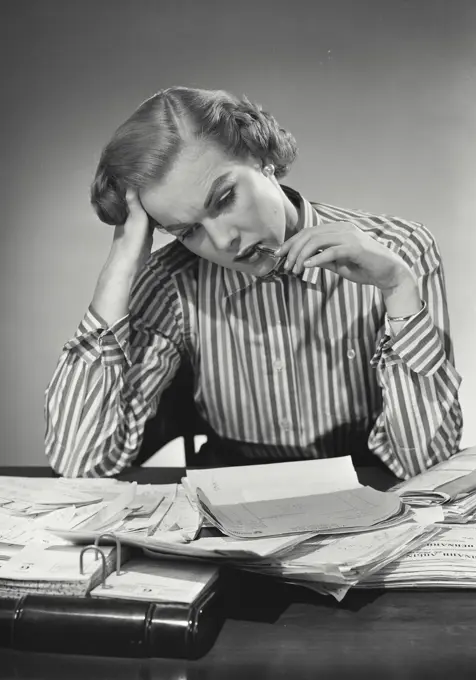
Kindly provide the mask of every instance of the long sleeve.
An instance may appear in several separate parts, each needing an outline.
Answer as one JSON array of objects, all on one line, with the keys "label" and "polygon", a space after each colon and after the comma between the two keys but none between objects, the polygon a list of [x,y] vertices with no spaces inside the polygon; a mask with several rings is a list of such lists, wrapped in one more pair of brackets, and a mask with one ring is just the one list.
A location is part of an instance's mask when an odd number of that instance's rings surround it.
[{"label": "long sleeve", "polygon": [[90,306],[73,338],[65,344],[52,378],[45,392],[46,454],[50,464],[58,473],[70,477],[115,475],[132,463],[140,448],[146,420],[156,411],[162,393],[170,383],[180,364],[183,347],[180,301],[170,276],[165,276],[156,258],[139,275],[132,293],[129,314],[109,327]]},{"label": "long sleeve", "polygon": [[409,320],[397,334],[393,335],[387,317],[383,336],[372,362],[377,371],[377,378],[382,390],[383,408],[369,437],[369,447],[397,476],[407,479],[451,456],[457,451],[461,437],[462,417],[458,394],[461,379],[454,365],[443,269],[437,246],[428,231],[421,224],[413,239],[403,254],[417,275],[423,305],[421,311]]}]

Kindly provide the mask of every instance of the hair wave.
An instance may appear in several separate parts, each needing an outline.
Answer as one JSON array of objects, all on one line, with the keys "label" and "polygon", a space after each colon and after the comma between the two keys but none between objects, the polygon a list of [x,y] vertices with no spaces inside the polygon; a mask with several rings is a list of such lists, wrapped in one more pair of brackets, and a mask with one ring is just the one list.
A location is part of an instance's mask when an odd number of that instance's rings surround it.
[{"label": "hair wave", "polygon": [[222,90],[207,90],[182,87],[173,87],[159,92],[141,104],[136,110],[115,132],[102,152],[91,188],[91,202],[100,220],[111,225],[123,224],[127,220],[128,211],[125,196],[127,188],[142,189],[151,182],[165,176],[184,144],[192,138],[213,140],[221,145],[227,152],[239,157],[252,157],[264,163],[273,163],[277,179],[284,177],[297,155],[297,146],[294,137],[279,125],[274,117],[246,97],[238,98]]}]

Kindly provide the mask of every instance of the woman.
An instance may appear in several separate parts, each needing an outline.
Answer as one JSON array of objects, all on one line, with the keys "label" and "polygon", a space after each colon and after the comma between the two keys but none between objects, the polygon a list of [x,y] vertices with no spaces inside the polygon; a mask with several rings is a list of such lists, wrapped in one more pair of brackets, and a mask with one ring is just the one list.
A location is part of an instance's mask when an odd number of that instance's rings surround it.
[{"label": "woman", "polygon": [[[194,374],[196,407],[220,439],[227,440],[219,455],[245,461],[287,460],[348,454],[365,449],[405,479],[455,453],[461,436],[461,414],[457,394],[460,378],[453,365],[441,260],[434,239],[421,224],[308,202],[298,192],[280,183],[296,156],[296,140],[257,105],[224,92],[172,87],[146,100],[114,134],[103,151],[92,187],[92,203],[101,221],[116,225],[111,251],[99,278],[93,300],[74,337],[65,346],[46,394],[46,453],[53,468],[67,476],[115,475],[134,461],[140,447],[145,423],[156,412],[160,399],[184,359],[190,361]],[[150,254],[155,226],[177,237],[172,243]],[[278,259],[256,248],[261,244],[277,250]]]}]

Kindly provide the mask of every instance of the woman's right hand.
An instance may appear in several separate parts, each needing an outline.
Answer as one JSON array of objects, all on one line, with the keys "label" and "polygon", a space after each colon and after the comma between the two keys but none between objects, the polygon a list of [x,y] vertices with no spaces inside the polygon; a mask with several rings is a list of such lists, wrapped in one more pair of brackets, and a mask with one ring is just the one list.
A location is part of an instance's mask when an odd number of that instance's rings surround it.
[{"label": "woman's right hand", "polygon": [[145,263],[151,252],[153,241],[154,226],[143,208],[136,190],[128,189],[126,193],[126,200],[129,212],[126,222],[122,225],[117,225],[115,228],[111,252],[111,256],[113,260],[121,262],[123,266],[129,267],[135,272],[139,271]]}]

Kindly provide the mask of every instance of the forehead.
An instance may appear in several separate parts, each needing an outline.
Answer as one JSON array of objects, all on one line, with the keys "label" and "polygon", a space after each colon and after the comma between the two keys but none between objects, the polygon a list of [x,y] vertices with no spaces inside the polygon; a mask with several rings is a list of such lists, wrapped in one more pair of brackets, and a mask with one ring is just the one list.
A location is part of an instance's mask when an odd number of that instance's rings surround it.
[{"label": "forehead", "polygon": [[190,143],[182,150],[165,177],[158,181],[152,183],[140,192],[140,197],[145,210],[161,224],[165,226],[177,223],[196,221],[203,210],[205,201],[213,181],[222,174],[232,171],[244,161],[230,156],[218,146],[209,142],[198,141]]}]

